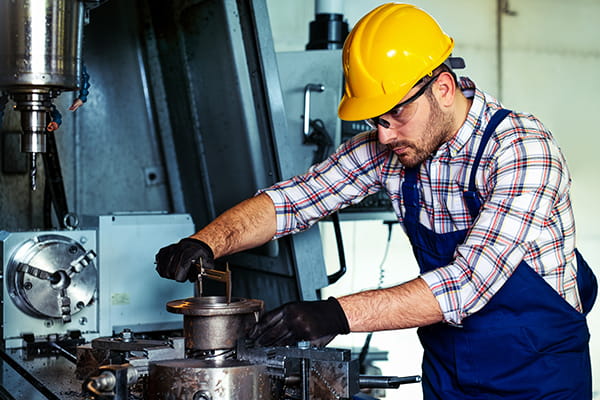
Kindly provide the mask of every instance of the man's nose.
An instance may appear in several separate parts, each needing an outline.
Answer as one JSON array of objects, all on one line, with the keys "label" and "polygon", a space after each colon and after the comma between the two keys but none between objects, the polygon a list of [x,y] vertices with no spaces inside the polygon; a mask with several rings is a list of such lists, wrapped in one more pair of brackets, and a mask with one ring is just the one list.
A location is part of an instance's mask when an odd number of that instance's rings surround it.
[{"label": "man's nose", "polygon": [[391,143],[395,141],[396,139],[396,134],[394,129],[386,128],[378,124],[377,129],[378,135],[378,139],[380,143],[386,145]]}]

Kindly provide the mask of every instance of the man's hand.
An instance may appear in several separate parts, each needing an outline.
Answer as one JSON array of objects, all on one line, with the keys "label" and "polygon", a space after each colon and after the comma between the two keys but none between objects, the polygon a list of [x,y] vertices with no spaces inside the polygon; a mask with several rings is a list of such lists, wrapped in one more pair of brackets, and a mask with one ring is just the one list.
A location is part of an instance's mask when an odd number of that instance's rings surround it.
[{"label": "man's hand", "polygon": [[335,298],[331,297],[326,300],[288,303],[276,309],[265,314],[249,334],[250,339],[254,339],[257,344],[264,346],[274,346],[293,345],[301,341],[310,341],[316,345],[324,345],[333,339],[336,335],[349,333],[349,325],[342,308]]},{"label": "man's hand", "polygon": [[181,282],[188,280],[192,282],[197,279],[198,272],[192,264],[201,263],[203,267],[212,269],[214,266],[214,258],[212,249],[205,243],[199,240],[191,238],[185,238],[175,244],[172,244],[159,250],[155,257],[157,266],[156,269],[161,277],[175,280]]}]

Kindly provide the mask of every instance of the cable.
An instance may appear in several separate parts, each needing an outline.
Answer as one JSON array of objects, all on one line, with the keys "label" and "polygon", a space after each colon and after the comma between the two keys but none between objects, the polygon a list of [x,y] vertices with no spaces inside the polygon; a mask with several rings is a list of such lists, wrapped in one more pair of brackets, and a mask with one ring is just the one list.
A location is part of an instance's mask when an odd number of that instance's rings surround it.
[{"label": "cable", "polygon": [[379,279],[377,289],[381,289],[383,286],[385,275],[384,266],[387,259],[390,247],[391,242],[392,230],[393,225],[397,223],[397,221],[383,221],[384,224],[388,225],[388,233],[386,245],[383,256],[378,268],[379,270]]},{"label": "cable", "polygon": [[332,274],[327,276],[329,286],[334,283],[335,283],[346,273],[347,269],[345,254],[342,236],[341,232],[341,228],[338,213],[337,212],[330,215],[334,228],[335,236],[339,259],[340,266],[339,270]]}]

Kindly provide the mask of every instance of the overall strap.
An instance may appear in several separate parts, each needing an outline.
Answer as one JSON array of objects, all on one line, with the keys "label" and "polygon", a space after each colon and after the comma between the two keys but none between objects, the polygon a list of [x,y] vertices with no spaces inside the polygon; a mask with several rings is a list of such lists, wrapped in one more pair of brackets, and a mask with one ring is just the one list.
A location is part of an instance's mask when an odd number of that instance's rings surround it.
[{"label": "overall strap", "polygon": [[481,206],[481,202],[476,191],[475,180],[476,173],[486,146],[489,140],[502,120],[513,111],[506,109],[499,109],[491,118],[484,132],[471,170],[468,188],[468,191],[463,193],[463,198],[464,198],[472,218],[476,218],[479,212]]},{"label": "overall strap", "polygon": [[417,226],[418,224],[419,202],[419,194],[417,180],[417,173],[419,166],[411,168],[406,168],[405,171],[404,181],[402,184],[402,193],[406,214],[404,218],[404,225],[409,237],[416,237]]}]

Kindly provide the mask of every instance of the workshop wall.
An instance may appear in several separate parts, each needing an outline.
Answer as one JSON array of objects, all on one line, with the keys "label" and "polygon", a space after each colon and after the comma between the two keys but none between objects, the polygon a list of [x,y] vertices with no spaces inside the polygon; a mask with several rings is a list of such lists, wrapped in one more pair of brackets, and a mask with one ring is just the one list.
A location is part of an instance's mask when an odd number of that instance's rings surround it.
[{"label": "workshop wall", "polygon": [[[462,74],[470,76],[483,89],[499,98],[507,107],[535,114],[549,127],[559,142],[568,160],[573,179],[572,197],[578,230],[577,244],[596,274],[600,273],[600,217],[594,206],[600,193],[594,160],[600,137],[596,132],[595,117],[600,106],[600,100],[597,95],[600,85],[595,73],[600,69],[600,27],[597,23],[600,12],[600,3],[593,0],[581,0],[566,2],[555,0],[532,0],[510,1],[494,0],[476,1],[462,0],[456,1],[431,0],[411,2],[429,11],[456,41],[454,54],[465,58],[467,68]],[[381,283],[388,286],[414,278],[418,271],[405,235],[397,225],[392,228],[391,243],[386,257],[388,227],[381,221],[343,221],[342,228],[349,273],[337,283],[323,291],[323,296],[339,295],[376,287]],[[314,18],[314,0],[267,0],[276,51],[302,51],[308,40],[308,25]],[[414,330],[376,333],[373,337],[370,348],[388,351],[389,361],[377,363],[387,375],[412,375],[420,372],[421,349]],[[596,305],[589,317],[595,394],[594,399],[600,397],[600,306]],[[385,1],[365,0],[347,0],[344,4],[344,14],[351,28],[361,16]],[[338,264],[332,223],[323,222],[321,228],[328,269],[335,271]],[[397,390],[389,390],[386,399],[420,398],[420,385],[407,385]],[[362,347],[366,334],[352,334],[335,340],[335,345]]]}]

